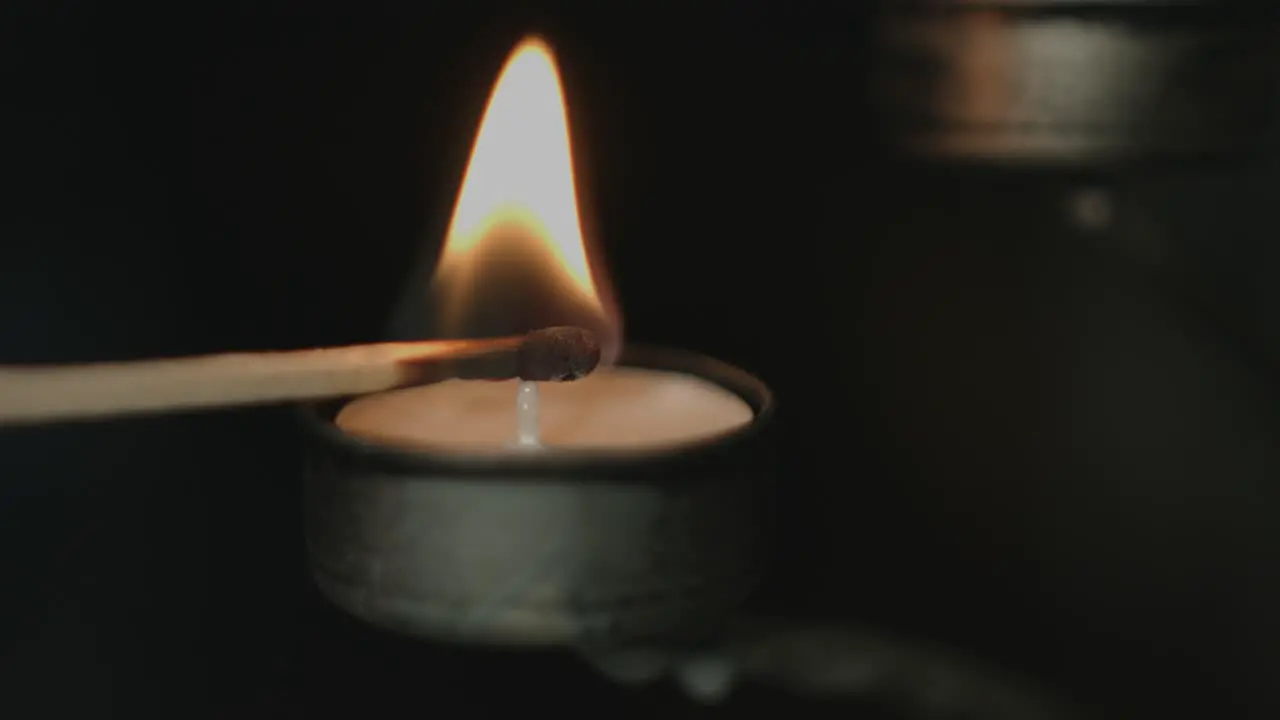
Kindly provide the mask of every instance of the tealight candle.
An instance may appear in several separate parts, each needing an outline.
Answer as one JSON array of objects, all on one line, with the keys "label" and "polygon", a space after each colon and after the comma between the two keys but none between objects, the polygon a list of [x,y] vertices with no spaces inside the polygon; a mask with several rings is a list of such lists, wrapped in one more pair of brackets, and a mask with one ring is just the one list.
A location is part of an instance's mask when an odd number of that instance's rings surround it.
[{"label": "tealight candle", "polygon": [[741,604],[758,581],[767,526],[768,447],[761,436],[772,417],[769,389],[747,373],[709,358],[679,351],[627,348],[620,365],[572,383],[538,383],[542,437],[535,448],[518,442],[519,389],[510,382],[455,381],[310,406],[306,415],[315,441],[307,482],[307,537],[313,575],[322,591],[339,606],[371,623],[409,633],[467,642],[604,646],[713,632]]},{"label": "tealight candle", "polygon": [[428,332],[417,320],[397,321],[399,336],[493,337],[556,324],[589,329],[608,368],[569,383],[449,382],[316,404],[305,413],[314,443],[307,475],[305,524],[312,574],[320,590],[337,605],[367,622],[409,633],[468,642],[566,644],[581,648],[694,640],[727,622],[758,581],[767,523],[767,445],[760,440],[773,415],[767,386],[741,370],[688,352],[621,348],[621,323],[598,265],[590,262],[579,221],[565,108],[553,57],[545,43],[531,38],[516,47],[498,79],[483,117],[442,251],[427,289],[411,285],[406,317],[440,322]]},{"label": "tealight candle", "polygon": [[[382,444],[447,452],[503,452],[540,446],[545,452],[561,449],[655,449],[702,441],[747,426],[754,414],[748,404],[740,397],[711,382],[691,375],[640,368],[607,368],[574,383],[540,383],[533,387],[517,388],[517,382],[485,382],[451,381],[362,397],[343,407],[335,422],[346,433]],[[532,415],[532,427],[521,427],[521,414]]]}]

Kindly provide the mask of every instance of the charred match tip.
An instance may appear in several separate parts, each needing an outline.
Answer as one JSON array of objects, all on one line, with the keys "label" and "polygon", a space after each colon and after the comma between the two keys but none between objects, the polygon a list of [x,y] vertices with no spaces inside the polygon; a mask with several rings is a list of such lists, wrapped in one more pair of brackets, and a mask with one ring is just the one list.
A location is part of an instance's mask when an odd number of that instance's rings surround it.
[{"label": "charred match tip", "polygon": [[570,381],[582,378],[591,373],[598,366],[601,356],[600,346],[591,331],[575,327],[552,327],[528,333],[519,348],[518,375],[520,379],[528,381]]}]

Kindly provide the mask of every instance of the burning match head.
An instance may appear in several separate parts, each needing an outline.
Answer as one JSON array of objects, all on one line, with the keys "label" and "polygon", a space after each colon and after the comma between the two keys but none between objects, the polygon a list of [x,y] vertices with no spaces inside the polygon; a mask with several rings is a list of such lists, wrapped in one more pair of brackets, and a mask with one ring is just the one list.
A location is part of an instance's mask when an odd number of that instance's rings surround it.
[{"label": "burning match head", "polygon": [[585,329],[574,327],[552,327],[528,333],[519,349],[518,374],[520,379],[528,381],[570,381],[579,379],[591,373],[599,364],[601,356],[600,346],[592,333]]}]

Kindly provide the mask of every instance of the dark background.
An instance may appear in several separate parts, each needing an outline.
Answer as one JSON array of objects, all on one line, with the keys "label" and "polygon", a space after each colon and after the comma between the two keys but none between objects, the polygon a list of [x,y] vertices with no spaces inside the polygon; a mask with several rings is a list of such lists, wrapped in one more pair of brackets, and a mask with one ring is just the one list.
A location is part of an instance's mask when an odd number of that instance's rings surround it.
[{"label": "dark background", "polygon": [[[599,4],[596,10],[539,4],[360,2],[158,3],[14,2],[3,10],[5,212],[0,217],[0,356],[6,362],[84,361],[379,340],[414,262],[434,257],[485,96],[506,53],[524,30],[544,31],[558,50],[570,100],[580,188],[608,258],[631,338],[719,355],[764,377],[779,395],[784,561],[768,594],[800,618],[835,618],[939,641],[1035,678],[1087,705],[1140,716],[1275,717],[1274,681],[1280,671],[1280,462],[1269,346],[1276,309],[1274,181],[1269,163],[1131,171],[1114,178],[921,166],[886,155],[862,104],[866,15],[858,3]],[[484,718],[509,705],[614,714],[623,695],[572,665],[447,651],[368,634],[324,607],[306,582],[300,531],[300,438],[286,409],[262,409],[0,433],[0,712],[7,717],[62,717],[77,713],[206,715],[432,712],[436,703],[457,703]],[[1113,229],[1092,233],[1071,220],[1070,193],[1102,183],[1114,189]]]}]

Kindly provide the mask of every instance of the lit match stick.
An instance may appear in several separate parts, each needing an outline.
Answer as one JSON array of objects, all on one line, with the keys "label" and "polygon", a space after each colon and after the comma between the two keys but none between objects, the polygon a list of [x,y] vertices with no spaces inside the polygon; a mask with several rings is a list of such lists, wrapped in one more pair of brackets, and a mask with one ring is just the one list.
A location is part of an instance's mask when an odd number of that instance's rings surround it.
[{"label": "lit match stick", "polygon": [[50,366],[0,366],[0,425],[36,424],[137,414],[342,397],[455,378],[496,380],[569,381],[588,375],[600,361],[600,349],[592,333],[579,328],[559,326],[507,338],[386,343],[295,351],[241,353],[129,362]]}]

